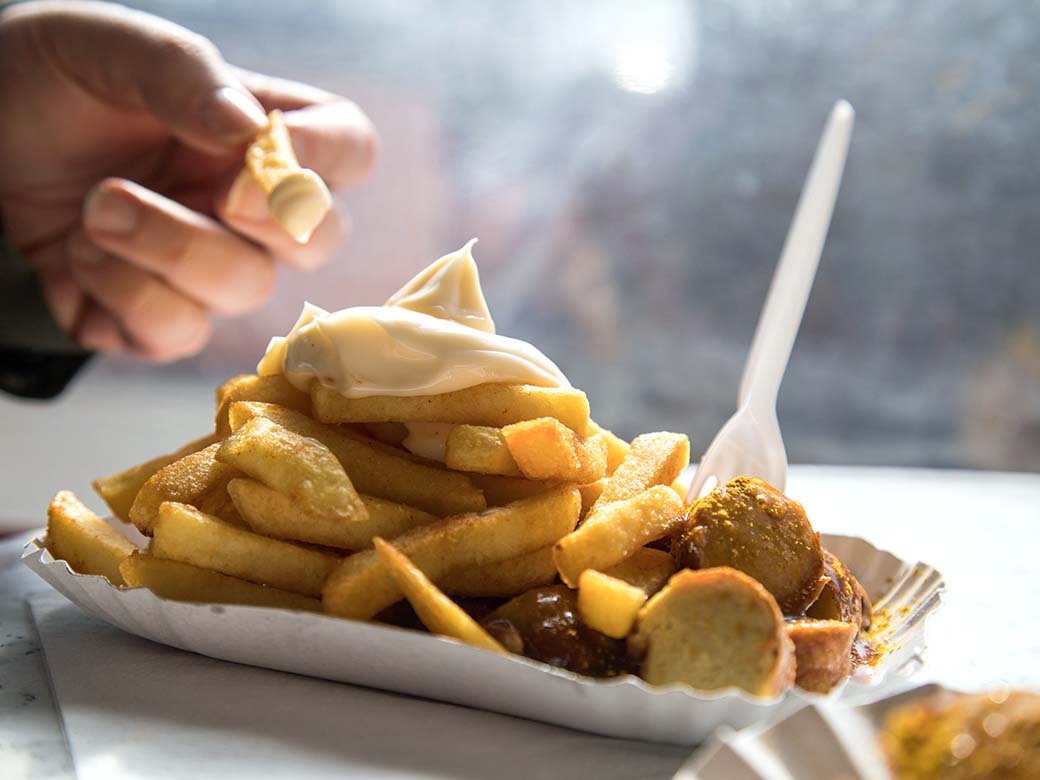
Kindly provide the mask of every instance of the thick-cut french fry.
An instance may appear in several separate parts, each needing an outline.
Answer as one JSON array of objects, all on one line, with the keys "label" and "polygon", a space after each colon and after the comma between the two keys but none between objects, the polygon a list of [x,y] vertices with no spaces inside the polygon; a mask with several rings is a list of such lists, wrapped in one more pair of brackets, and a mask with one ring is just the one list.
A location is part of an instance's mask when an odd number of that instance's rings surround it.
[{"label": "thick-cut french fry", "polygon": [[159,513],[159,505],[167,500],[193,505],[201,511],[232,523],[240,524],[241,520],[227,492],[227,484],[233,478],[241,475],[236,469],[216,460],[215,455],[221,443],[215,443],[205,448],[186,456],[160,469],[142,485],[129,512],[131,522],[145,535],[150,535]]},{"label": "thick-cut french fry", "polygon": [[584,518],[602,493],[607,478],[603,478],[586,484],[578,485],[582,500],[582,518]]},{"label": "thick-cut french fry", "polygon": [[553,547],[550,545],[529,553],[488,565],[452,571],[438,581],[440,588],[450,595],[465,597],[498,597],[509,598],[535,587],[552,583],[558,577],[553,557]]},{"label": "thick-cut french fry", "polygon": [[[394,546],[410,557],[434,582],[453,570],[486,565],[513,558],[551,544],[565,535],[576,525],[580,508],[580,497],[576,489],[560,488],[542,495],[477,514],[454,516],[407,532],[394,539]],[[323,592],[323,603],[327,612],[354,619],[369,619],[401,598],[401,591],[374,551],[368,550],[347,557],[329,578]]]},{"label": "thick-cut french fry", "polygon": [[109,507],[115,517],[125,522],[130,522],[130,510],[138,492],[143,484],[160,469],[188,455],[196,452],[219,440],[215,434],[210,434],[185,445],[173,453],[157,457],[114,475],[94,480],[92,484],[94,489]]},{"label": "thick-cut french fry", "polygon": [[445,448],[445,464],[448,468],[459,471],[496,475],[521,476],[521,472],[511,454],[501,428],[470,425],[456,425],[448,435]]},{"label": "thick-cut french fry", "polygon": [[586,569],[605,570],[619,563],[648,543],[669,533],[682,522],[684,505],[669,485],[661,485],[649,489],[632,498],[602,506],[598,504],[580,528],[560,540],[555,546],[554,558],[562,579],[570,587],[576,587],[581,573]]},{"label": "thick-cut french fry", "polygon": [[692,482],[693,473],[685,471],[671,483],[671,486],[680,497],[685,501]]},{"label": "thick-cut french fry", "polygon": [[611,431],[603,428],[594,421],[590,421],[589,434],[602,434],[604,438],[607,448],[607,468],[606,472],[607,476],[612,475],[624,460],[630,448],[630,444],[615,434]]},{"label": "thick-cut french fry", "polygon": [[510,425],[502,428],[502,434],[511,455],[523,476],[532,479],[550,479],[576,483],[588,483],[602,478],[606,472],[606,443],[602,435],[597,434],[583,439],[554,418],[540,418]]},{"label": "thick-cut french fry", "polygon": [[217,391],[217,410],[215,420],[215,430],[220,439],[226,438],[231,432],[228,415],[231,404],[240,401],[251,401],[277,404],[307,415],[311,414],[311,404],[309,394],[298,389],[291,384],[280,373],[266,376],[248,375],[239,375],[225,382]]},{"label": "thick-cut french fry", "polygon": [[320,176],[312,170],[301,168],[292,147],[290,135],[281,111],[275,110],[269,114],[267,126],[247,149],[245,158],[246,168],[267,196],[271,213],[283,228],[299,243],[305,243],[332,207],[331,194]]},{"label": "thick-cut french fry", "polygon": [[588,568],[580,575],[577,602],[578,613],[582,621],[591,628],[615,639],[622,639],[630,633],[639,610],[648,597],[644,591],[621,580]]},{"label": "thick-cut french fry", "polygon": [[363,398],[347,398],[337,391],[315,382],[311,389],[314,412],[318,420],[329,423],[397,421],[406,422],[436,422],[500,427],[530,419],[553,417],[582,436],[586,434],[589,417],[588,399],[583,392],[570,388],[549,388],[525,385],[485,384],[437,395],[404,397],[374,396]]},{"label": "thick-cut french fry", "polygon": [[305,512],[318,515],[331,524],[348,522],[352,520],[367,521],[369,513],[340,463],[329,449],[318,440],[298,434],[262,417],[256,417],[237,429],[222,444],[215,455],[217,459],[236,468],[288,497]]},{"label": "thick-cut french fry", "polygon": [[276,405],[250,402],[239,402],[232,405],[229,418],[233,429],[237,429],[254,417],[263,417],[295,432],[322,442],[339,460],[356,489],[362,493],[415,507],[439,516],[480,510],[486,507],[483,494],[465,475],[434,467],[390,452],[390,448],[378,442],[365,441],[351,434],[315,422],[302,414]]},{"label": "thick-cut french fry", "polygon": [[484,494],[489,507],[503,506],[511,503],[538,495],[559,487],[560,483],[553,481],[531,480],[522,478],[472,473],[467,475],[471,480]]},{"label": "thick-cut french fry", "polygon": [[255,480],[240,478],[229,482],[228,490],[240,514],[252,530],[263,535],[286,540],[301,541],[349,550],[358,550],[369,546],[373,537],[378,535],[392,537],[412,528],[436,521],[437,517],[417,509],[381,499],[362,497],[367,513],[366,517],[359,516],[348,520],[330,515],[309,512],[287,495],[276,491]]},{"label": "thick-cut french fry", "polygon": [[137,549],[134,544],[120,534],[82,504],[71,491],[62,491],[55,495],[49,505],[46,546],[54,558],[66,561],[72,570],[79,574],[104,575],[112,584],[118,586],[124,583],[119,569],[120,563]]},{"label": "thick-cut french fry", "polygon": [[428,577],[403,554],[381,538],[377,537],[373,540],[376,553],[415,611],[423,625],[431,632],[456,639],[483,649],[503,653],[508,652],[472,618],[431,582]]},{"label": "thick-cut french fry", "polygon": [[643,547],[620,563],[605,570],[604,573],[641,589],[649,596],[663,588],[677,568],[674,559],[668,552],[648,547]]},{"label": "thick-cut french fry", "polygon": [[254,582],[309,596],[320,595],[324,581],[340,561],[340,557],[292,543],[271,539],[222,521],[181,503],[164,502],[160,507],[149,552],[154,556],[176,560]]},{"label": "thick-cut french fry", "polygon": [[180,601],[250,605],[320,612],[321,604],[319,600],[276,588],[258,584],[172,559],[158,558],[143,551],[138,551],[122,561],[119,570],[127,587],[146,587],[161,598]]},{"label": "thick-cut french fry", "polygon": [[602,505],[631,498],[656,485],[670,485],[689,463],[690,447],[688,437],[681,434],[661,432],[640,435],[634,439],[624,460],[607,482],[600,497],[589,512],[589,517],[593,516]]}]

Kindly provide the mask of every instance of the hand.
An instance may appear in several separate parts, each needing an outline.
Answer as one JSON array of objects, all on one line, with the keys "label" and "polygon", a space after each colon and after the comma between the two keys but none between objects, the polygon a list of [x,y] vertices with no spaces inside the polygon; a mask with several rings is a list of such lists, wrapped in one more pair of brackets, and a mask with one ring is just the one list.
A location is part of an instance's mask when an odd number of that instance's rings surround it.
[{"label": "hand", "polygon": [[111,4],[36,2],[0,11],[0,212],[6,236],[37,270],[50,308],[61,327],[86,348],[110,352],[130,352],[155,361],[175,360],[198,352],[210,338],[210,313],[238,314],[259,306],[272,293],[275,261],[312,270],[328,258],[344,236],[344,220],[333,210],[306,245],[298,245],[271,219],[262,190],[246,177],[236,182],[247,141],[265,124],[265,111],[282,108],[302,165],[316,170],[332,188],[353,185],[368,175],[377,144],[371,123],[353,103],[317,89],[232,68],[209,41],[165,20]]}]

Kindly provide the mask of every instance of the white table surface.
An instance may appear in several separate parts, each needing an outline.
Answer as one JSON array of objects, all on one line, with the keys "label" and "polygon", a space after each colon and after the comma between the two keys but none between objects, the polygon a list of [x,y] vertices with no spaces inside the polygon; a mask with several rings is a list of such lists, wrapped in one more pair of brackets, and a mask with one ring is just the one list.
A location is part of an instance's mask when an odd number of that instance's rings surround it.
[{"label": "white table surface", "polygon": [[[1040,689],[1040,579],[1035,557],[1040,537],[1040,475],[896,469],[797,467],[792,471],[787,493],[802,501],[818,530],[859,535],[905,559],[921,559],[944,573],[949,589],[944,608],[928,623],[929,648],[920,680],[935,680],[956,688],[978,688],[1000,683]],[[16,540],[0,543],[0,778],[68,778],[74,776],[58,715],[48,687],[46,667],[24,601],[26,595],[47,587],[19,564],[20,542]],[[343,777],[364,777],[365,763],[352,761],[348,750],[343,759]],[[407,750],[409,734],[396,735]]]}]

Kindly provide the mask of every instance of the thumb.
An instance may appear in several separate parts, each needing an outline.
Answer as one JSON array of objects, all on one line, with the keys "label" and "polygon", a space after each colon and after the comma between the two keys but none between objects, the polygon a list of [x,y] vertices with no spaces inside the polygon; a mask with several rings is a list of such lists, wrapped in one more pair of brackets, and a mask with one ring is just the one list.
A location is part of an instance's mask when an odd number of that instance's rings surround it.
[{"label": "thumb", "polygon": [[26,6],[27,15],[35,16],[40,38],[64,72],[96,97],[111,105],[150,112],[187,144],[207,152],[221,152],[252,137],[267,121],[260,103],[244,87],[210,41],[178,25],[148,14],[108,3],[36,3]]}]

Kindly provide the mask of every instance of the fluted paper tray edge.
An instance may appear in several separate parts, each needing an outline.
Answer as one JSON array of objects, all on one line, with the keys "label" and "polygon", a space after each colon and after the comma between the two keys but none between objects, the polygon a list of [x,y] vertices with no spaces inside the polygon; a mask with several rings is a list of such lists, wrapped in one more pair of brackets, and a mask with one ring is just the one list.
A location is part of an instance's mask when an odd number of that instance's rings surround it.
[{"label": "fluted paper tray edge", "polygon": [[[161,599],[145,588],[122,589],[112,586],[104,577],[74,574],[65,562],[53,559],[40,536],[26,544],[22,562],[88,614],[145,639],[219,659],[434,699],[546,722],[606,736],[688,745],[701,743],[722,726],[738,729],[788,716],[818,698],[795,690],[772,700],[755,699],[736,689],[701,693],[681,684],[657,688],[632,675],[605,680],[584,677],[528,659],[491,653],[448,639],[414,631],[302,612],[246,606],[184,603]],[[878,606],[893,616],[883,640],[890,649],[870,675],[859,674],[827,700],[854,700],[906,685],[906,677],[920,668],[925,619],[938,608],[945,585],[940,574],[927,564],[910,564],[858,537],[823,534],[824,545],[849,565]]]}]

